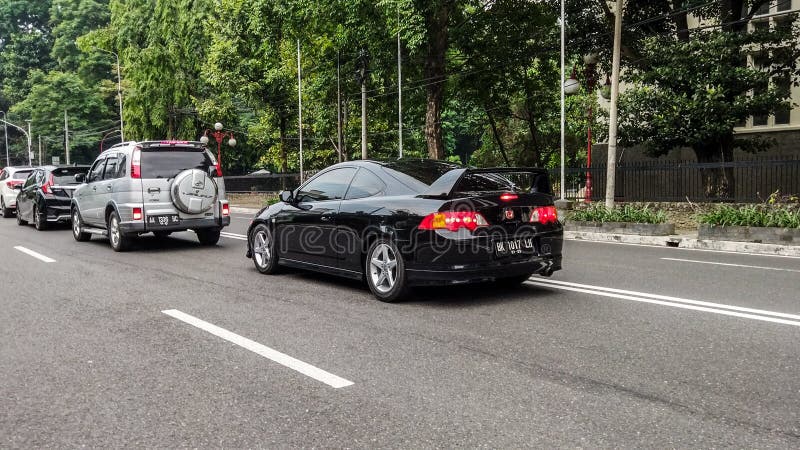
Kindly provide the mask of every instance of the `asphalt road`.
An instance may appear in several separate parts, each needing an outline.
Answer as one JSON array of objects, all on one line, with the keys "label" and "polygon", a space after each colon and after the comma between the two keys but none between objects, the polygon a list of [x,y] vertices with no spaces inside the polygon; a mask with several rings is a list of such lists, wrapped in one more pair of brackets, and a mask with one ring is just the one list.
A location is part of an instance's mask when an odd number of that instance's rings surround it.
[{"label": "asphalt road", "polygon": [[800,440],[800,259],[569,241],[565,247],[564,270],[549,279],[536,278],[519,288],[502,289],[489,285],[426,289],[404,304],[381,304],[361,284],[294,270],[273,277],[258,274],[244,254],[247,216],[237,215],[218,247],[202,248],[191,233],[180,233],[162,242],[145,236],[131,253],[114,253],[103,239],[75,243],[67,227],[40,233],[9,218],[0,221],[0,448],[41,447],[416,447],[703,447],[798,448]]}]

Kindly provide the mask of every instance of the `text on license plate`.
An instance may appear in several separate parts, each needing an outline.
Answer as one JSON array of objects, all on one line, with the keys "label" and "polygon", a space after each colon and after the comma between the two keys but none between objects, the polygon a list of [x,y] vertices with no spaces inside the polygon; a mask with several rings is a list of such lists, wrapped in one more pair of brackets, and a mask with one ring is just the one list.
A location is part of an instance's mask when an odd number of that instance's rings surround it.
[{"label": "text on license plate", "polygon": [[148,225],[157,227],[164,226],[177,225],[180,223],[180,219],[178,215],[154,215],[147,217],[147,221]]},{"label": "text on license plate", "polygon": [[500,256],[527,253],[532,253],[534,250],[533,237],[529,238],[524,238],[505,241],[499,241],[495,242],[495,253]]}]

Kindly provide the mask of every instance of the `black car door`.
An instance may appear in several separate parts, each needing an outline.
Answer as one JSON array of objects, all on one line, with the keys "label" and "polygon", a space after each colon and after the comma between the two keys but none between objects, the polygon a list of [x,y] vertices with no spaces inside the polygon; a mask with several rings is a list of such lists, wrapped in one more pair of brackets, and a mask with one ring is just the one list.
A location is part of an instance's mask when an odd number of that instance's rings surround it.
[{"label": "black car door", "polygon": [[311,179],[294,193],[294,202],[285,206],[284,210],[275,217],[278,253],[281,258],[303,262],[326,268],[336,268],[338,257],[333,245],[336,217],[342,199],[357,169],[349,167],[343,167],[324,172]]},{"label": "black car door", "polygon": [[32,221],[33,219],[32,212],[34,199],[37,193],[39,185],[39,181],[42,177],[41,170],[34,170],[28,177],[22,186],[22,190],[18,193],[17,200],[17,214],[24,220]]},{"label": "black car door", "polygon": [[381,202],[369,201],[375,197],[382,196],[387,188],[386,184],[374,173],[370,169],[360,168],[350,184],[337,216],[337,225],[335,239],[337,251],[339,258],[338,264],[342,270],[362,272],[361,250],[366,246],[363,240],[367,234],[370,226],[379,222],[380,217],[375,215],[378,210],[383,210],[385,205]]}]

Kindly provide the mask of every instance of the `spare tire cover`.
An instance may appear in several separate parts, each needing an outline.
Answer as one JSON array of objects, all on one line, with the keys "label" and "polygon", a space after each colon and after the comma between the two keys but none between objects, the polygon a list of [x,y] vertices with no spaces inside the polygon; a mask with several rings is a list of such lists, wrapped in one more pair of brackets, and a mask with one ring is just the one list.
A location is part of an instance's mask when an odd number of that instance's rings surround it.
[{"label": "spare tire cover", "polygon": [[198,169],[189,169],[178,174],[173,181],[171,188],[172,199],[176,208],[185,213],[192,214],[197,214],[205,212],[212,208],[216,202],[218,197],[218,188],[216,182],[203,171]]}]

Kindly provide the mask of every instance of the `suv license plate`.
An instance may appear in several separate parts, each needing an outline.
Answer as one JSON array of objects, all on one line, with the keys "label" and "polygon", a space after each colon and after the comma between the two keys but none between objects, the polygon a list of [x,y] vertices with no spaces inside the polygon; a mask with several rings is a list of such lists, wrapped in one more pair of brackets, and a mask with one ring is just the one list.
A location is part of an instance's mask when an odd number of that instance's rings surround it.
[{"label": "suv license plate", "polygon": [[147,224],[149,228],[155,228],[172,226],[180,224],[180,217],[175,214],[170,215],[157,215],[147,216]]},{"label": "suv license plate", "polygon": [[498,257],[523,254],[533,254],[534,250],[533,237],[523,238],[504,241],[495,241],[495,253]]}]

